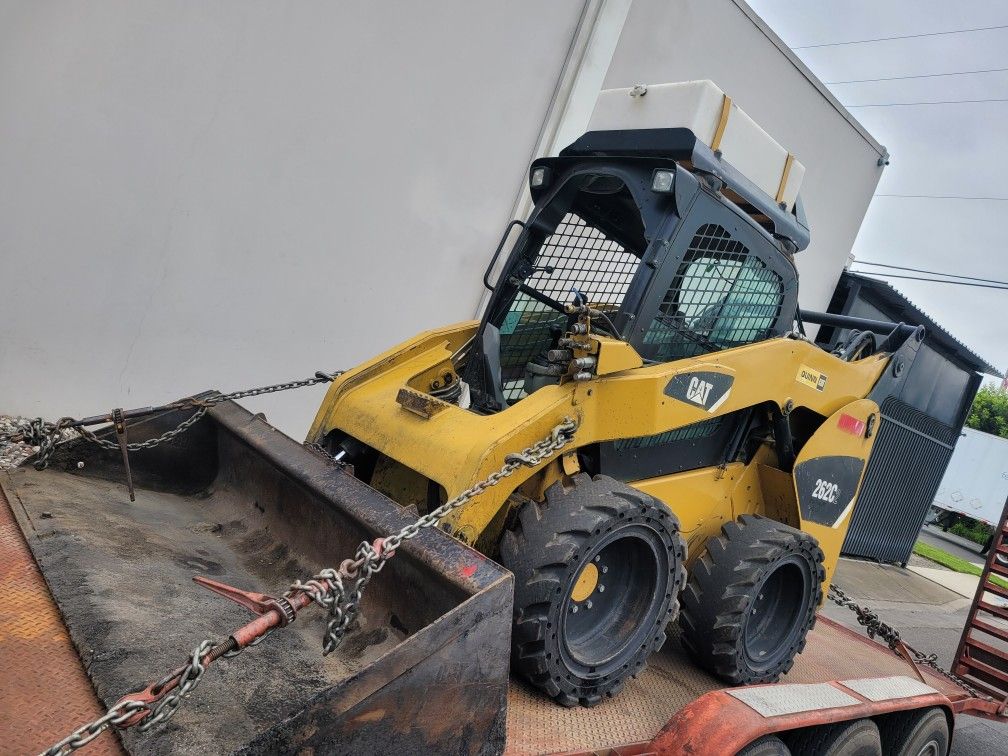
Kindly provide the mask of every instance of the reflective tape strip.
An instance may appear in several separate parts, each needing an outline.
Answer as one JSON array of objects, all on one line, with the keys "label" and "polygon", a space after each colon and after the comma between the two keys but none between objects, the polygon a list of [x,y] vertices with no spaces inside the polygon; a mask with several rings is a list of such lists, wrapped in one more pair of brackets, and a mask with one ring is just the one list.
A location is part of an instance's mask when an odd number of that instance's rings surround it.
[{"label": "reflective tape strip", "polygon": [[794,161],[794,156],[790,153],[788,153],[781,177],[777,194],[774,201],[778,203],[782,202],[784,197],[790,172]]},{"label": "reflective tape strip", "polygon": [[915,679],[905,676],[892,676],[894,677],[864,679],[845,681],[841,683],[844,687],[873,702],[926,695],[938,693],[937,690]]},{"label": "reflective tape strip", "polygon": [[719,150],[722,138],[727,125],[732,104],[732,99],[727,95],[723,95],[722,107],[718,123],[710,147],[715,152]]},{"label": "reflective tape strip", "polygon": [[744,703],[764,717],[771,717],[829,708],[834,708],[858,705],[861,701],[828,683],[817,684],[780,684],[767,686],[731,689],[725,692]]}]

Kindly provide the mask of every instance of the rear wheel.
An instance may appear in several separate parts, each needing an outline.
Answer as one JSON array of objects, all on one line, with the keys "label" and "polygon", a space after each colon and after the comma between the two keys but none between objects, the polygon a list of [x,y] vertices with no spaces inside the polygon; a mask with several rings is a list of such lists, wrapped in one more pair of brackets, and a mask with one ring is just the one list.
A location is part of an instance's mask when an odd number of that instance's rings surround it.
[{"label": "rear wheel", "polygon": [[721,536],[708,540],[704,554],[696,561],[682,599],[681,623],[683,644],[700,665],[726,682],[740,684],[774,682],[793,665],[794,658],[804,647],[807,634],[815,622],[815,611],[821,599],[824,578],[823,553],[812,536],[772,520],[752,515],[743,515],[737,521],[723,525]]},{"label": "rear wheel", "polygon": [[879,729],[871,719],[862,719],[849,722],[819,726],[796,731],[786,738],[793,756],[881,756],[883,752],[881,744]]},{"label": "rear wheel", "polygon": [[791,751],[783,741],[778,737],[774,735],[769,735],[761,738],[745,747],[736,754],[736,756],[791,756]]},{"label": "rear wheel", "polygon": [[514,630],[511,643],[514,670],[563,705],[593,705],[621,690],[627,677],[641,671],[647,658],[665,642],[665,626],[678,612],[678,594],[685,580],[685,547],[676,517],[660,501],[611,478],[578,474],[570,487],[557,483],[548,489],[543,503],[530,502],[520,510],[515,526],[505,534],[500,546],[501,562],[515,574]]},{"label": "rear wheel", "polygon": [[945,756],[949,747],[949,731],[948,722],[942,708],[935,707],[921,712],[912,712],[892,714],[882,718],[879,723],[879,727],[884,753],[894,756]]}]

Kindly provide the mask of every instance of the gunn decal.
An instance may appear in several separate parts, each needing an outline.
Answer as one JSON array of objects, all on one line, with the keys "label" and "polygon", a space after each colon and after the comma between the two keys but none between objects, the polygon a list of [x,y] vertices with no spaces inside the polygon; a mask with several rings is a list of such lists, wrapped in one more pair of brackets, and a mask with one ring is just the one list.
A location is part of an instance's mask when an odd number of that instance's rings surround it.
[{"label": "gunn decal", "polygon": [[796,381],[819,391],[824,391],[827,381],[826,375],[802,363],[796,376]]}]

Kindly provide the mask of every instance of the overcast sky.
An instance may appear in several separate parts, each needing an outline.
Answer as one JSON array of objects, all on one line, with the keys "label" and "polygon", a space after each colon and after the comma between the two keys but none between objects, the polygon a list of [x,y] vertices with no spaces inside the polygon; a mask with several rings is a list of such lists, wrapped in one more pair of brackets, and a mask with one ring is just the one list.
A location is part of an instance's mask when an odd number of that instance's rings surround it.
[{"label": "overcast sky", "polygon": [[[1003,25],[1008,25],[1008,3],[1003,0],[912,0],[803,2],[796,0],[747,0],[845,105],[1000,98],[1008,100],[1008,71],[968,75],[843,84],[829,82],[1001,68],[1008,68],[1008,28],[892,41],[801,49],[805,45]],[[884,172],[876,194],[955,195],[973,197],[1008,197],[1008,101],[988,103],[851,108],[851,112],[892,154],[891,164]],[[1008,201],[920,199],[875,196],[853,250],[857,259],[1008,281]],[[1008,291],[889,279],[891,284],[973,350],[1004,371],[1008,366]]]}]

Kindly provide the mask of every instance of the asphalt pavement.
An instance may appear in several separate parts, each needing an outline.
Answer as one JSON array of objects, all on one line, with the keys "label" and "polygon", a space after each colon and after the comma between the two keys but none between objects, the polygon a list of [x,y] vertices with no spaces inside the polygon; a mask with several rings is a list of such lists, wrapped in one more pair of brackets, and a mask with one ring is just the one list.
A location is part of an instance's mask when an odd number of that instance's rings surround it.
[{"label": "asphalt pavement", "polygon": [[[841,559],[833,581],[858,602],[875,610],[884,621],[896,628],[909,645],[925,653],[935,653],[943,669],[949,669],[965,624],[971,601],[929,579],[899,567],[855,560]],[[954,756],[982,756],[1008,753],[1008,724],[964,715],[957,717],[950,754]],[[860,633],[864,632],[851,611],[827,602],[821,611],[824,615]],[[934,544],[951,552],[943,542]]]}]

